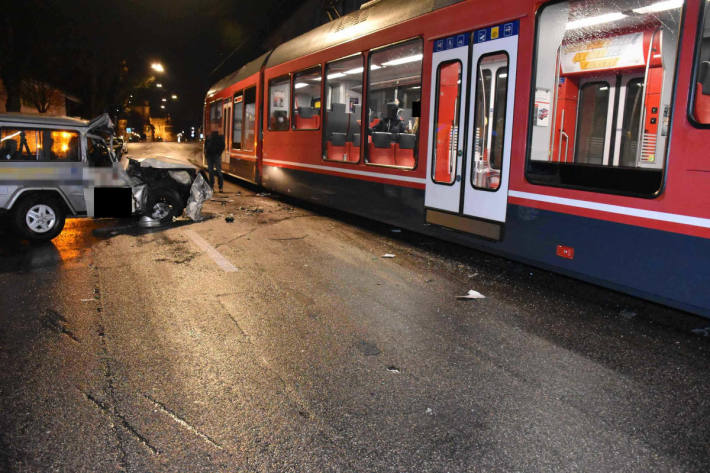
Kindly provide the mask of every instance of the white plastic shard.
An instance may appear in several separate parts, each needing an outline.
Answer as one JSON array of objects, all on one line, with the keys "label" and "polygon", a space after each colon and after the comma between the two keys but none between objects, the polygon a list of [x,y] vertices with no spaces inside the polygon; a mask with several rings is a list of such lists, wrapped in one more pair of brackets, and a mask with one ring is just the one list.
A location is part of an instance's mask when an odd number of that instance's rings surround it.
[{"label": "white plastic shard", "polygon": [[467,294],[462,296],[457,296],[457,299],[481,299],[485,298],[485,296],[478,292],[474,290],[469,290]]},{"label": "white plastic shard", "polygon": [[396,256],[393,254],[387,253],[383,255],[382,254],[382,258],[393,258]]}]

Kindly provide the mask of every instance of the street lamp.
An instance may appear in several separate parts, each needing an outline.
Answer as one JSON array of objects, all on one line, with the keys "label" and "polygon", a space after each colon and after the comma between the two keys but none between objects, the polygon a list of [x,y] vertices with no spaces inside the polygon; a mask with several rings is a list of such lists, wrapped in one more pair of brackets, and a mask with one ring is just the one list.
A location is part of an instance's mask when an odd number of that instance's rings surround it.
[{"label": "street lamp", "polygon": [[171,97],[173,100],[177,100],[178,98],[179,97],[175,94],[172,94]]},{"label": "street lamp", "polygon": [[157,83],[155,84],[157,88],[162,88],[162,83]]},{"label": "street lamp", "polygon": [[159,73],[163,73],[165,70],[162,64],[158,62],[155,62],[151,64],[151,69]]}]

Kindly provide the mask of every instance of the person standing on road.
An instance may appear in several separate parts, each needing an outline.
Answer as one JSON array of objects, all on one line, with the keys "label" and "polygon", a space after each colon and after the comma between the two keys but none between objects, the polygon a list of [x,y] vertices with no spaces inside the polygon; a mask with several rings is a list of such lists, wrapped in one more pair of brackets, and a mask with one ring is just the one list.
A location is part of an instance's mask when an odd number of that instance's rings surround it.
[{"label": "person standing on road", "polygon": [[221,168],[221,155],[225,148],[224,136],[219,134],[218,131],[212,131],[209,137],[205,140],[204,151],[208,167],[210,186],[214,189],[214,174],[216,171],[218,178],[219,192],[223,192],[223,176]]}]

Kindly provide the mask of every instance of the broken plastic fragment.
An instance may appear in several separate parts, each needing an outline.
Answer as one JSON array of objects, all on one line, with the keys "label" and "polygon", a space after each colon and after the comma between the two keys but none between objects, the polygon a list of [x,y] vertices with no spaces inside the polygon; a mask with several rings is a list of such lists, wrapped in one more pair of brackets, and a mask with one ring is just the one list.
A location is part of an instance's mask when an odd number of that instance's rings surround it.
[{"label": "broken plastic fragment", "polygon": [[481,299],[485,298],[485,296],[478,292],[474,290],[469,290],[467,294],[462,296],[457,296],[457,299]]},{"label": "broken plastic fragment", "polygon": [[382,258],[393,258],[396,256],[393,254],[387,253],[383,255],[382,254]]},{"label": "broken plastic fragment", "polygon": [[197,176],[194,180],[190,189],[190,193],[185,210],[185,214],[193,221],[197,221],[201,220],[201,210],[204,202],[213,197],[213,191],[200,172]]}]

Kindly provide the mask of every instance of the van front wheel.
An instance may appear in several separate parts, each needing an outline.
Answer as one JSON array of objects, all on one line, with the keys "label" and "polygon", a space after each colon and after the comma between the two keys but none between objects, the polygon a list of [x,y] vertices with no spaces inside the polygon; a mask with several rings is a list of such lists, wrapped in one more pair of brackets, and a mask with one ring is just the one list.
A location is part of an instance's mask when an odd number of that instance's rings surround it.
[{"label": "van front wheel", "polygon": [[36,195],[24,199],[16,205],[14,213],[14,227],[19,236],[30,240],[41,241],[47,241],[52,239],[58,235],[63,229],[65,222],[65,212],[63,206],[55,198],[48,196]]}]

